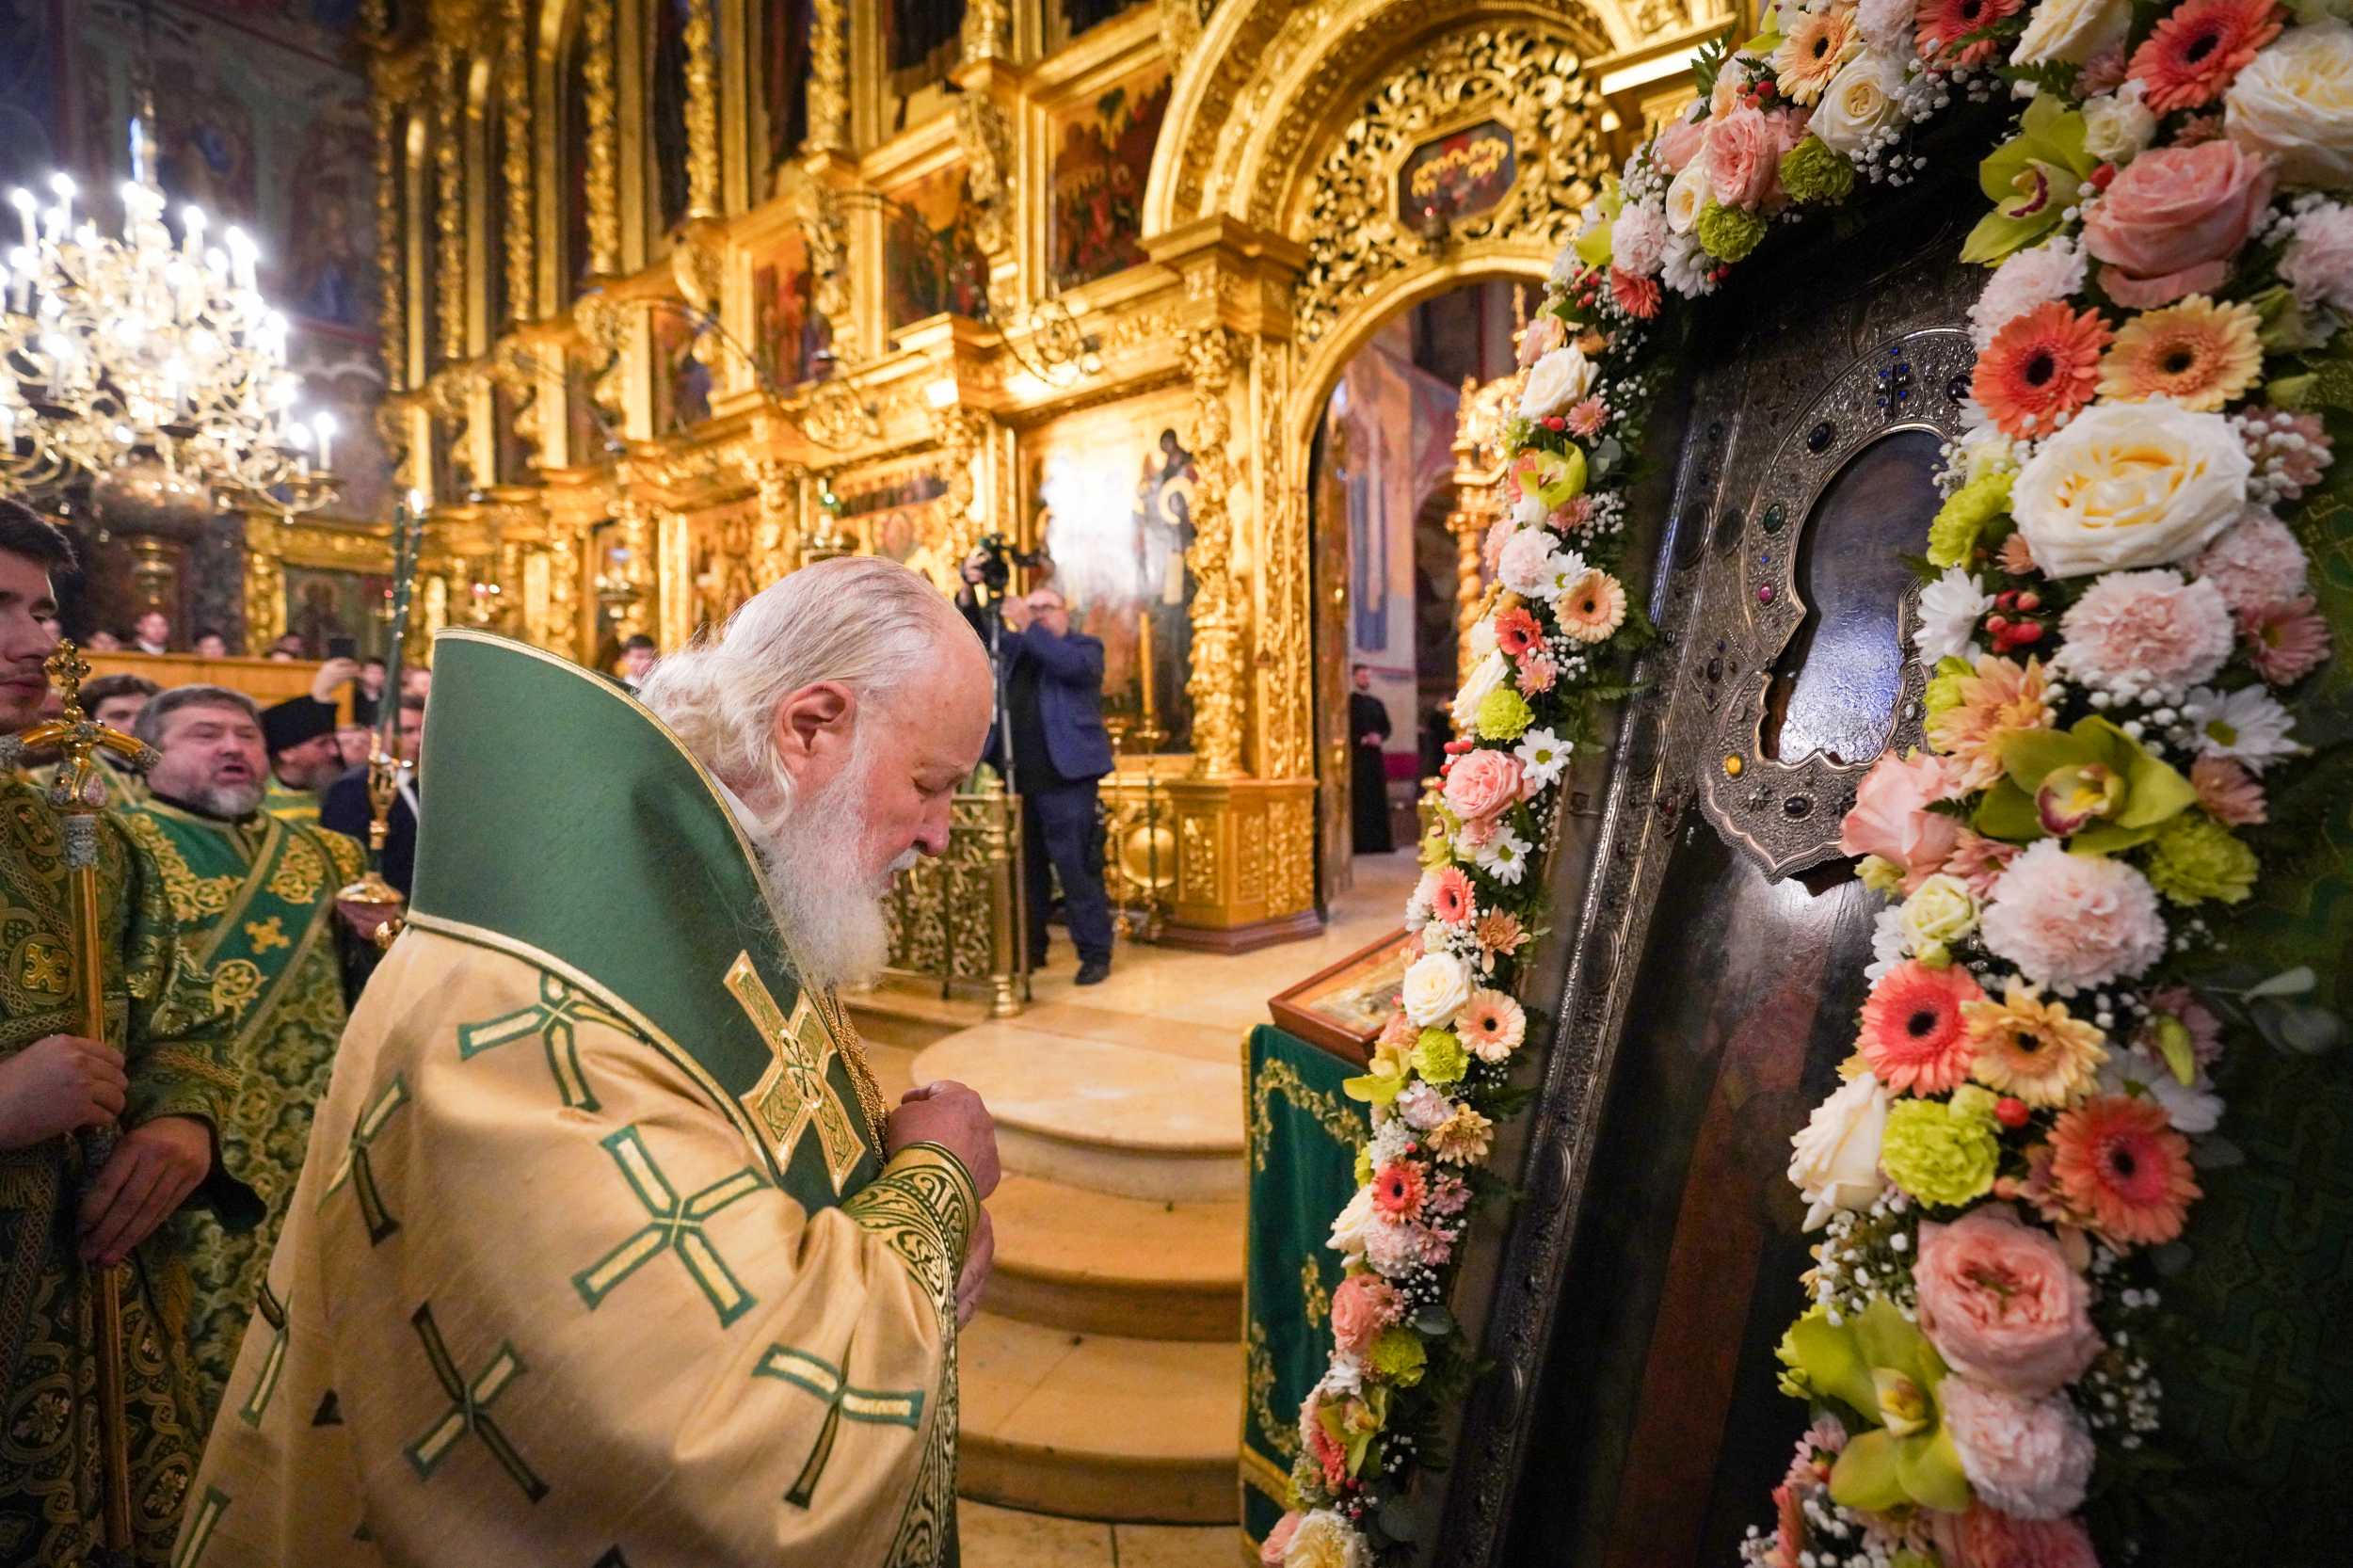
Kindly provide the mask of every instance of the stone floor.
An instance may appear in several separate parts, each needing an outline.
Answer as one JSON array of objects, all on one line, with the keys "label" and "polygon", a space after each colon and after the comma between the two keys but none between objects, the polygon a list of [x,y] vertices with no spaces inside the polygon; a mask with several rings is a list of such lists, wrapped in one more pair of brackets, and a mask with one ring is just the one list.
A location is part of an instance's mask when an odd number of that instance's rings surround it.
[{"label": "stone floor", "polygon": [[[877,1074],[891,1096],[910,1082],[952,1075],[980,1088],[998,1112],[1007,1169],[1082,1214],[1117,1214],[1116,1204],[1165,1200],[1173,1222],[1199,1221],[1169,1235],[1221,1255],[1191,1265],[1239,1272],[1239,1257],[1222,1258],[1240,1230],[1241,1036],[1267,1017],[1267,998],[1394,929],[1417,872],[1410,850],[1358,865],[1355,887],[1335,903],[1327,931],[1313,938],[1233,956],[1123,945],[1107,984],[1077,989],[1067,945],[1060,939],[1023,1015],[931,1036],[917,1049],[871,1041]],[[1060,1288],[1010,1280],[994,1311],[985,1298],[968,1355],[967,1479],[974,1491],[1025,1506],[1005,1508],[967,1497],[960,1509],[965,1568],[1236,1568],[1243,1546],[1233,1525],[1140,1524],[1061,1515],[1120,1512],[1123,1453],[1085,1454],[1066,1479],[1027,1478],[1081,1445],[1121,1450],[1125,1441],[1079,1436],[1121,1423],[1156,1396],[1140,1389],[1064,1388],[1086,1355],[1118,1352],[1143,1366],[1160,1400],[1202,1408],[1178,1435],[1197,1481],[1166,1496],[1195,1499],[1209,1486],[1209,1512],[1143,1510],[1144,1517],[1229,1517],[1224,1432],[1239,1429],[1239,1348],[1202,1343],[1196,1331],[1168,1340],[1101,1316],[1119,1302],[1107,1281],[1094,1281],[1095,1331],[1080,1335],[1089,1285],[1070,1285],[1070,1251],[1107,1248],[1100,1219],[1010,1241],[1000,1220],[1000,1275],[1010,1252]],[[1050,1431],[1062,1404],[1098,1413]]]}]

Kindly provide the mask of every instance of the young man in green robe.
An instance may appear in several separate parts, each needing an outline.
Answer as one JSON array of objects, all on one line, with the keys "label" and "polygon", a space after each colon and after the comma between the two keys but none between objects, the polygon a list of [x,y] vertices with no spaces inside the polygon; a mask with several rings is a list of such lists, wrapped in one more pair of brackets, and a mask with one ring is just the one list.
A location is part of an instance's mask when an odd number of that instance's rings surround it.
[{"label": "young man in green robe", "polygon": [[136,734],[157,751],[145,801],[119,811],[124,828],[159,866],[183,943],[232,1009],[231,1061],[239,1084],[220,1137],[225,1165],[263,1201],[263,1224],[232,1235],[202,1212],[180,1219],[195,1285],[187,1333],[208,1424],[232,1366],[307,1147],[312,1112],[324,1098],[345,1020],[352,945],[383,917],[339,913],[336,895],[365,869],[360,846],[345,837],[262,810],[265,779],[264,716],[245,695],[218,686],[190,685],[165,692],[142,712]]},{"label": "young man in green robe", "polygon": [[[145,1566],[166,1563],[203,1437],[181,1330],[188,1283],[164,1219],[193,1198],[217,1203],[230,1222],[253,1219],[251,1197],[221,1175],[214,1138],[234,1087],[220,1014],[204,976],[185,966],[158,870],[109,816],[98,816],[99,922],[108,1020],[104,1041],[78,1036],[67,865],[60,819],[39,790],[10,774],[0,779],[0,1562],[35,1568],[82,1568],[99,1543],[101,1515],[96,1268],[126,1264],[120,1292],[134,1560]],[[11,737],[38,715],[49,686],[42,665],[55,642],[40,621],[55,613],[48,574],[72,561],[65,536],[20,504],[0,499],[0,733]],[[119,1122],[124,1130],[103,1160],[89,1130]]]},{"label": "young man in green robe", "polygon": [[472,631],[440,635],[422,765],[438,807],[421,833],[412,913],[352,1016],[299,1183],[188,1508],[177,1568],[475,1568],[482,1564],[808,1564],[832,1568],[928,1568],[952,1558],[958,1320],[973,1308],[991,1252],[984,1201],[999,1175],[993,1126],[975,1094],[939,1082],[886,1106],[833,990],[881,967],[888,882],[898,867],[947,848],[954,793],[980,756],[991,707],[986,656],[937,590],[897,563],[868,556],[808,565],[751,600],[720,634],[655,666],[641,696],[545,652]]}]

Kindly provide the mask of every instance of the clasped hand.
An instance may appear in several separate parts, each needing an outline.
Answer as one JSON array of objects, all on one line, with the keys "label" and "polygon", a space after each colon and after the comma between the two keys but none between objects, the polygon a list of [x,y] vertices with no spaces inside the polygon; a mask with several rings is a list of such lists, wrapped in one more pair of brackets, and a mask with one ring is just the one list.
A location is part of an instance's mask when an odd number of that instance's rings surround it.
[{"label": "clasped hand", "polygon": [[[932,1143],[946,1148],[964,1164],[984,1202],[996,1189],[1002,1176],[992,1118],[977,1094],[959,1082],[942,1080],[910,1090],[888,1118],[886,1135],[887,1158],[916,1143]],[[956,1289],[959,1326],[970,1322],[993,1263],[993,1224],[984,1207],[980,1212],[970,1235]]]},{"label": "clasped hand", "polygon": [[[82,1257],[108,1266],[121,1261],[186,1199],[211,1168],[212,1145],[209,1128],[193,1118],[165,1115],[126,1132],[83,1198],[79,1215]],[[56,1033],[37,1040],[0,1064],[0,1149],[21,1149],[88,1128],[104,1126],[120,1116],[127,1102],[127,1078],[121,1054],[102,1041]]]}]

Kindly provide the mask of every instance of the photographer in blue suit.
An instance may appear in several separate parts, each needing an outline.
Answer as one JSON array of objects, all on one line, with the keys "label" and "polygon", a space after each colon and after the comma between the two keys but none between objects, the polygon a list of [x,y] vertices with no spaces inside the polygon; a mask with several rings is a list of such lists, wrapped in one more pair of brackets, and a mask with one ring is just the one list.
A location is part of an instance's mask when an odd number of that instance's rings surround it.
[{"label": "photographer in blue suit", "polygon": [[[1001,767],[1002,734],[1011,730],[1015,785],[1023,800],[1025,900],[1030,965],[1041,967],[1047,948],[1048,866],[1061,883],[1067,923],[1080,960],[1076,984],[1091,986],[1109,977],[1113,935],[1097,840],[1098,779],[1112,770],[1113,758],[1101,716],[1104,646],[1099,639],[1071,630],[1068,609],[1058,590],[1042,584],[1022,596],[1008,595],[999,602],[1002,627],[998,643],[1008,723],[992,732],[986,759]],[[989,552],[982,549],[964,561],[958,606],[986,644],[990,633],[973,586],[982,582]]]}]

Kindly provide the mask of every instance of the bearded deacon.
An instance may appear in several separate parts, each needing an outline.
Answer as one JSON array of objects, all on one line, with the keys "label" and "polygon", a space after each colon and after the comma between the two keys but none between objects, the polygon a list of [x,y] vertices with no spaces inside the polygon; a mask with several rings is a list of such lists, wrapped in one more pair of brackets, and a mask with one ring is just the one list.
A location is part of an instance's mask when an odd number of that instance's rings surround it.
[{"label": "bearded deacon", "polygon": [[440,807],[422,829],[411,918],[357,1007],[291,1211],[185,1517],[179,1568],[470,1568],[486,1561],[605,1564],[822,1563],[836,1568],[937,1563],[951,1549],[956,1421],[955,1328],[973,1304],[990,1255],[983,1202],[999,1176],[993,1128],[975,1095],[946,1084],[886,1110],[833,986],[872,974],[886,953],[882,904],[894,871],[948,844],[951,799],[979,757],[989,717],[989,671],[978,641],[925,580],[887,559],[813,564],[752,599],[716,637],[656,665],[638,699],[584,668],[479,632],[443,633],[421,764]]},{"label": "bearded deacon", "polygon": [[266,780],[264,718],[245,695],[216,686],[192,684],[154,697],[139,716],[136,734],[161,754],[148,775],[148,799],[119,813],[125,829],[160,867],[181,940],[232,1013],[231,1060],[238,1083],[219,1138],[224,1163],[265,1206],[260,1227],[230,1235],[207,1213],[181,1219],[195,1285],[187,1332],[206,1417],[217,1407],[304,1158],[313,1109],[325,1096],[346,1015],[345,979],[359,936],[382,920],[381,914],[338,914],[335,893],[361,874],[364,857],[354,840],[263,811]]}]

